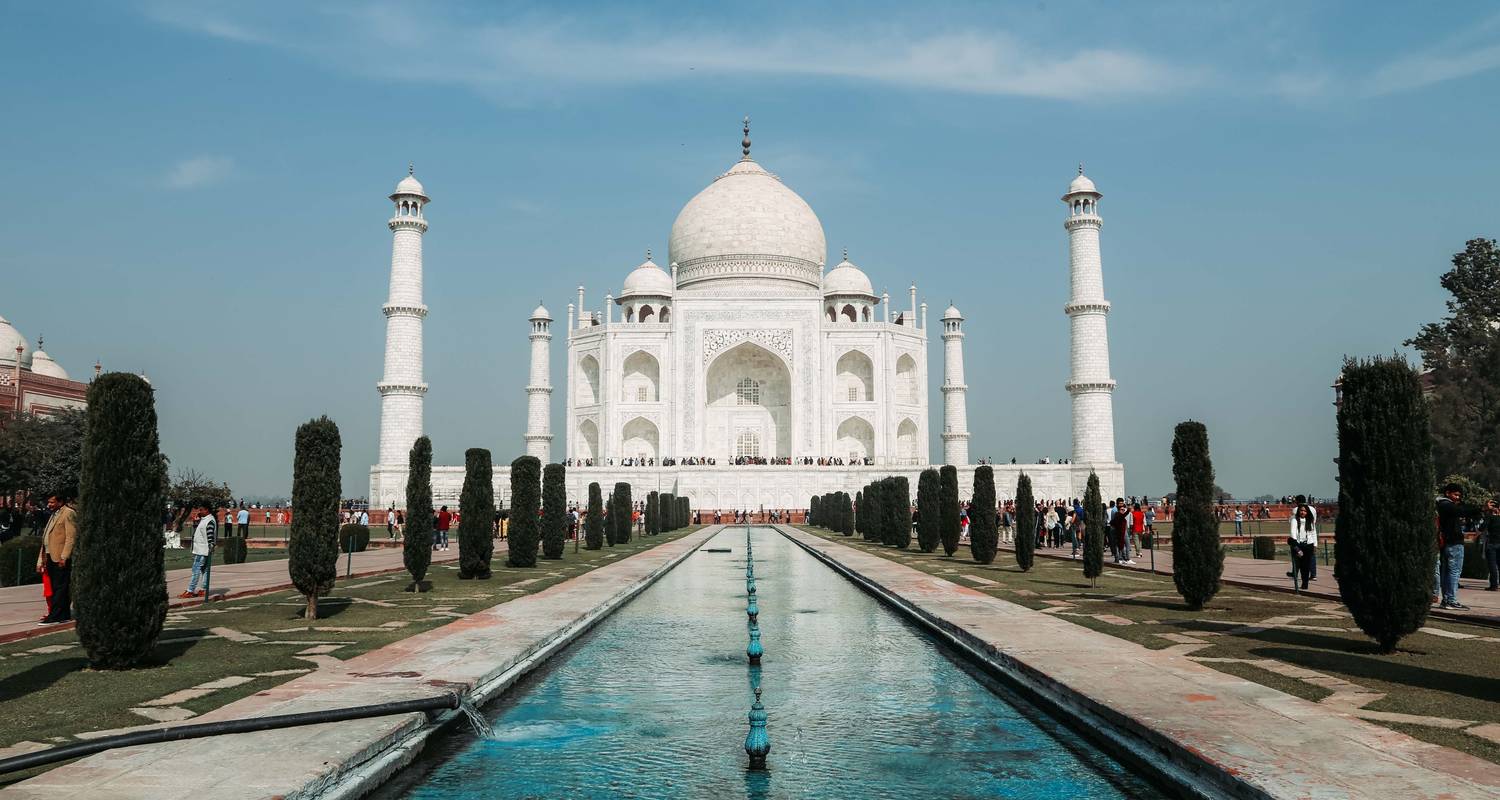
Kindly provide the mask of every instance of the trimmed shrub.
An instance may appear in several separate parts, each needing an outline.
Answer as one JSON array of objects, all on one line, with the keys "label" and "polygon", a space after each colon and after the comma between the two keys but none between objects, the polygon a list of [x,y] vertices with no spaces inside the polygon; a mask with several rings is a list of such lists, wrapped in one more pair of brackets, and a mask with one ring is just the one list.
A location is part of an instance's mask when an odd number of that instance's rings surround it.
[{"label": "trimmed shrub", "polygon": [[216,549],[221,551],[221,563],[226,565],[233,564],[245,563],[248,557],[248,547],[245,537],[230,536],[217,539]]},{"label": "trimmed shrub", "polygon": [[993,477],[993,468],[987,465],[981,465],[975,470],[972,504],[970,511],[970,536],[971,554],[974,561],[981,564],[993,563],[998,547],[998,532],[996,520],[996,498]]},{"label": "trimmed shrub", "polygon": [[585,536],[584,547],[589,550],[597,550],[602,549],[604,542],[604,514],[601,488],[597,482],[590,482],[588,489],[588,501],[586,514],[584,522]]},{"label": "trimmed shrub", "polygon": [[891,483],[890,503],[888,507],[891,545],[903,550],[909,549],[912,536],[912,515],[909,482],[905,476],[895,476],[890,479]]},{"label": "trimmed shrub", "polygon": [[817,496],[810,497],[809,507],[809,511],[807,520],[809,525],[816,526],[821,526],[822,524],[819,513],[820,498]]},{"label": "trimmed shrub", "polygon": [[1219,592],[1224,554],[1218,532],[1218,523],[1213,513],[1214,495],[1214,477],[1206,427],[1197,421],[1186,421],[1176,426],[1172,445],[1173,469],[1177,490],[1172,539],[1173,579],[1179,593],[1191,609],[1200,609]]},{"label": "trimmed shrub", "polygon": [[956,467],[944,464],[939,471],[939,492],[938,499],[940,514],[940,538],[945,555],[952,557],[959,547],[962,533],[961,517],[962,511],[959,500],[958,475]]},{"label": "trimmed shrub", "polygon": [[853,536],[855,525],[855,517],[853,504],[853,500],[847,492],[840,492],[842,506],[841,510],[843,523],[841,533],[846,536]]},{"label": "trimmed shrub", "polygon": [[1084,527],[1082,547],[1083,575],[1095,586],[1097,577],[1102,574],[1105,530],[1105,521],[1106,511],[1101,495],[1100,485],[1097,474],[1091,472],[1087,483],[1084,501]]},{"label": "trimmed shrub", "polygon": [[680,508],[680,514],[681,526],[686,526],[692,524],[692,514],[691,501],[687,496],[676,498]]},{"label": "trimmed shrub", "polygon": [[659,533],[659,515],[660,507],[659,503],[660,497],[658,491],[650,491],[647,496],[645,509],[645,527],[647,535],[654,535]]},{"label": "trimmed shrub", "polygon": [[409,466],[406,490],[406,521],[403,540],[403,564],[413,580],[407,591],[423,591],[425,574],[430,566],[435,524],[431,493],[431,469],[432,451],[430,439],[423,435],[415,441],[409,453]]},{"label": "trimmed shrub", "polygon": [[153,651],[165,621],[167,603],[160,518],[167,484],[166,463],[159,450],[153,390],[145,380],[130,373],[108,373],[90,383],[82,454],[77,540],[71,559],[78,637],[95,669],[124,669],[134,667]]},{"label": "trimmed shrub", "polygon": [[1339,512],[1335,521],[1335,574],[1342,600],[1360,628],[1378,643],[1381,652],[1391,653],[1402,638],[1422,627],[1428,615],[1436,553],[1432,444],[1428,406],[1416,371],[1402,359],[1395,357],[1345,362],[1341,379],[1342,400],[1337,413],[1339,449]]},{"label": "trimmed shrub", "polygon": [[658,500],[659,508],[662,518],[662,531],[676,530],[679,526],[676,519],[678,508],[675,495],[671,493],[661,493]]},{"label": "trimmed shrub", "polygon": [[340,526],[338,533],[339,550],[344,553],[361,552],[367,550],[370,539],[370,530],[367,526],[356,523],[351,523]]},{"label": "trimmed shrub", "polygon": [[866,515],[866,525],[863,535],[864,540],[871,543],[883,541],[884,515],[883,484],[877,479],[867,486],[864,493],[865,501],[868,508]]},{"label": "trimmed shrub", "polygon": [[543,470],[541,529],[542,541],[542,554],[544,558],[554,560],[562,558],[567,537],[568,520],[566,504],[565,467],[561,464],[547,464]]},{"label": "trimmed shrub", "polygon": [[465,477],[460,496],[460,519],[458,532],[459,554],[458,578],[463,579],[488,579],[492,577],[493,536],[493,523],[496,511],[494,498],[492,453],[486,448],[472,448],[465,451]]},{"label": "trimmed shrub", "polygon": [[333,590],[337,572],[339,522],[341,441],[340,433],[334,421],[324,416],[303,424],[296,431],[292,499],[295,510],[290,528],[288,550],[288,568],[293,584],[306,599],[305,620],[317,620],[317,599]]},{"label": "trimmed shrub", "polygon": [[1019,476],[1016,490],[1017,526],[1014,541],[1014,551],[1016,562],[1023,572],[1029,571],[1033,566],[1036,541],[1036,528],[1038,521],[1031,480],[1023,471]]},{"label": "trimmed shrub", "polygon": [[865,499],[865,493],[868,489],[868,485],[862,489],[856,492],[854,499],[854,527],[856,532],[863,536],[865,533],[867,524],[866,520]]},{"label": "trimmed shrub", "polygon": [[919,475],[917,501],[917,536],[919,549],[925,553],[934,552],[941,543],[941,524],[938,498],[940,479],[936,468],[928,468]]},{"label": "trimmed shrub", "polygon": [[633,506],[630,483],[625,482],[617,482],[613,494],[619,511],[618,515],[612,512],[611,517],[614,524],[616,544],[625,544],[630,542],[632,537],[632,518]]},{"label": "trimmed shrub", "polygon": [[28,535],[19,535],[0,546],[0,587],[37,584],[42,583],[42,577],[35,570],[41,546],[40,536]]},{"label": "trimmed shrub", "polygon": [[1252,554],[1253,558],[1263,560],[1276,560],[1276,544],[1275,537],[1271,536],[1254,536],[1252,539]]},{"label": "trimmed shrub", "polygon": [[536,565],[540,534],[540,503],[541,461],[533,456],[521,456],[512,461],[510,474],[512,503],[509,544],[508,567],[528,568]]}]

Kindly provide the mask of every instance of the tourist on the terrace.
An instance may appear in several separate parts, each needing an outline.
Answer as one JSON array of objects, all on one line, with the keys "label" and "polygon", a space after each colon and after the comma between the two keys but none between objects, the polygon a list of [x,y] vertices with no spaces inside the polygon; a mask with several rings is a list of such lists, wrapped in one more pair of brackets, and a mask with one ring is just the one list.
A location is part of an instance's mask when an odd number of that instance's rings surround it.
[{"label": "tourist on the terrace", "polygon": [[1236,536],[1243,536],[1244,510],[1237,507],[1234,513],[1234,528]]},{"label": "tourist on the terrace", "polygon": [[393,505],[387,510],[386,522],[388,537],[388,541],[394,541],[396,537],[395,534],[395,510]]},{"label": "tourist on the terrace", "polygon": [[179,597],[183,598],[200,597],[205,595],[207,581],[205,577],[205,590],[201,591],[197,589],[199,579],[211,565],[209,563],[216,540],[217,524],[214,513],[202,502],[194,507],[191,518],[195,525],[192,548],[193,561],[189,586]]},{"label": "tourist on the terrace", "polygon": [[1292,575],[1301,574],[1301,589],[1306,590],[1315,568],[1317,539],[1315,510],[1305,502],[1300,502],[1294,509],[1290,519],[1290,529],[1289,546],[1294,567]]},{"label": "tourist on the terrace", "polygon": [[36,568],[37,573],[44,576],[51,593],[44,592],[48,609],[47,614],[39,621],[43,624],[54,624],[71,621],[71,605],[70,588],[71,558],[77,538],[76,509],[69,494],[59,492],[51,495],[47,501],[48,509],[52,512],[42,537]]},{"label": "tourist on the terrace", "polygon": [[1115,553],[1116,563],[1123,565],[1132,565],[1136,563],[1130,557],[1127,534],[1129,515],[1124,506],[1124,498],[1117,498],[1112,506],[1115,510],[1109,521],[1112,542]]},{"label": "tourist on the terrace", "polygon": [[1468,607],[1458,602],[1459,577],[1462,571],[1464,557],[1462,519],[1478,519],[1482,514],[1482,510],[1476,506],[1464,503],[1462,489],[1457,483],[1449,483],[1442,488],[1442,495],[1436,501],[1440,542],[1440,546],[1435,575],[1437,585],[1434,592],[1435,599],[1440,599],[1440,607],[1444,609],[1467,610]]},{"label": "tourist on the terrace", "polygon": [[1142,536],[1145,532],[1145,514],[1138,501],[1131,505],[1129,530],[1130,534],[1130,545],[1133,552],[1139,553]]},{"label": "tourist on the terrace", "polygon": [[238,526],[238,535],[242,538],[248,538],[249,533],[250,514],[248,508],[242,507],[238,510],[236,517],[236,522]]},{"label": "tourist on the terrace", "polygon": [[1488,585],[1485,591],[1495,591],[1500,590],[1500,505],[1492,499],[1485,503],[1482,526],[1484,533],[1484,551],[1488,572]]},{"label": "tourist on the terrace", "polygon": [[439,535],[438,541],[434,543],[434,549],[438,549],[445,550],[449,549],[449,532],[452,522],[453,516],[448,510],[447,506],[443,505],[437,515],[436,529]]}]

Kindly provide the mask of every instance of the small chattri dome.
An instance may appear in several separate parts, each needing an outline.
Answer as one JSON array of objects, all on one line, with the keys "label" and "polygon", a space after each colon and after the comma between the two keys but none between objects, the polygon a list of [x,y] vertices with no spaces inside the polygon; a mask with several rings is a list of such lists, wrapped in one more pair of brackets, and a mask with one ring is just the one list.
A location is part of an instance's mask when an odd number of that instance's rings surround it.
[{"label": "small chattri dome", "polygon": [[950,304],[944,312],[941,319],[948,320],[959,320],[963,319],[962,315],[955,305]]},{"label": "small chattri dome", "polygon": [[543,320],[550,321],[553,319],[548,311],[543,305],[539,304],[533,311],[530,316],[530,320]]},{"label": "small chattri dome", "polygon": [[625,279],[622,292],[618,299],[622,299],[634,296],[646,296],[669,297],[673,294],[674,286],[672,278],[653,261],[648,250],[646,260],[631,272]]},{"label": "small chattri dome", "polygon": [[873,298],[874,296],[872,284],[866,274],[849,260],[845,251],[843,260],[825,275],[823,282],[825,296],[830,295],[858,295]]},{"label": "small chattri dome", "polygon": [[395,191],[393,197],[399,195],[415,195],[428,200],[423,185],[414,176],[414,168],[409,166],[409,174],[398,183]]},{"label": "small chattri dome", "polygon": [[15,327],[2,317],[0,317],[0,364],[8,364],[14,366],[16,361],[15,350],[18,344],[23,348],[21,356],[21,367],[30,368],[33,362],[31,349],[28,342]]},{"label": "small chattri dome", "polygon": [[1068,191],[1069,195],[1076,193],[1093,193],[1098,194],[1095,184],[1084,174],[1080,163],[1078,175],[1071,181]]},{"label": "small chattri dome", "polygon": [[31,368],[33,374],[65,380],[69,379],[68,373],[41,348],[42,341],[40,338],[38,349],[32,353]]}]

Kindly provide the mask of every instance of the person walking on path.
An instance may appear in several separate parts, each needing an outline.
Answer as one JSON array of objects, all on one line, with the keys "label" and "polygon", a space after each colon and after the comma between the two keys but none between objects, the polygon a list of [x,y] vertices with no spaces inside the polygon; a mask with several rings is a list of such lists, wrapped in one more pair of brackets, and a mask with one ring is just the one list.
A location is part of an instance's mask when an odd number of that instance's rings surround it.
[{"label": "person walking on path", "polygon": [[1132,551],[1138,553],[1141,548],[1141,539],[1146,529],[1145,522],[1145,515],[1139,503],[1137,502],[1132,504],[1129,523],[1130,537],[1130,547]]},{"label": "person walking on path", "polygon": [[452,521],[452,514],[448,511],[448,507],[444,504],[437,515],[436,526],[439,536],[439,542],[435,543],[434,549],[448,550],[449,546],[449,532]]},{"label": "person walking on path", "polygon": [[76,510],[69,495],[57,493],[48,497],[47,508],[52,512],[43,535],[36,568],[38,574],[43,575],[50,593],[44,590],[47,602],[48,612],[41,620],[41,624],[56,624],[71,621],[71,600],[70,591],[71,557],[76,543],[77,533]]},{"label": "person walking on path", "polygon": [[[214,513],[204,505],[198,505],[193,512],[196,525],[194,530],[192,549],[193,558],[192,569],[188,589],[178,596],[182,598],[201,597],[206,596],[207,580],[206,575],[211,567],[210,561],[217,536],[217,524]],[[205,590],[197,590],[200,576],[204,576]]]},{"label": "person walking on path", "polygon": [[1113,546],[1116,552],[1116,563],[1127,566],[1132,566],[1136,563],[1130,559],[1127,535],[1129,515],[1125,509],[1123,499],[1116,499],[1115,504],[1116,511],[1110,519],[1109,525]]},{"label": "person walking on path", "polygon": [[395,510],[393,505],[388,511],[386,517],[386,524],[388,536],[388,540],[395,541]]},{"label": "person walking on path", "polygon": [[1244,513],[1242,508],[1236,508],[1234,515],[1234,530],[1236,536],[1242,536],[1243,534]]},{"label": "person walking on path", "polygon": [[1454,482],[1443,486],[1442,495],[1436,501],[1440,544],[1439,555],[1436,567],[1437,587],[1441,609],[1468,610],[1468,607],[1458,602],[1459,577],[1462,571],[1464,556],[1462,519],[1479,519],[1482,510],[1477,507],[1463,502],[1462,488]]},{"label": "person walking on path", "polygon": [[1290,518],[1290,527],[1289,546],[1294,566],[1292,573],[1295,582],[1299,573],[1301,581],[1300,589],[1306,591],[1316,560],[1317,533],[1316,528],[1316,515],[1311,506],[1304,502],[1295,507]]},{"label": "person walking on path", "polygon": [[1486,502],[1484,510],[1483,528],[1484,534],[1484,552],[1487,566],[1488,580],[1486,591],[1500,591],[1500,504],[1493,499]]},{"label": "person walking on path", "polygon": [[236,521],[238,528],[238,536],[245,539],[249,539],[250,515],[249,509],[242,507],[237,511]]}]

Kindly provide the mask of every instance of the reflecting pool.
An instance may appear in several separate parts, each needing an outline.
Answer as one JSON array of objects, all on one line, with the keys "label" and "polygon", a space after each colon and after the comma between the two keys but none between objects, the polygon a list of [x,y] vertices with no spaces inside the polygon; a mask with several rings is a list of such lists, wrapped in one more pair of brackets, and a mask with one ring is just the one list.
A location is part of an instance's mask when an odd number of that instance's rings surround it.
[{"label": "reflecting pool", "polygon": [[[814,797],[827,798],[1157,798],[1161,793],[975,671],[941,645],[770,528],[751,529],[764,659],[758,671],[746,666],[745,527],[725,529],[704,547],[731,547],[729,554],[699,551],[486,709],[496,734],[482,742],[456,733],[432,744],[426,755],[376,796],[433,799],[506,797],[641,798]],[[766,772],[748,772],[744,748],[753,683],[762,686],[771,746]]]}]

